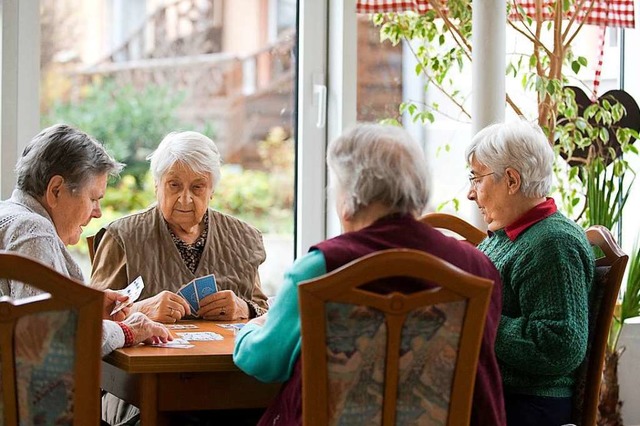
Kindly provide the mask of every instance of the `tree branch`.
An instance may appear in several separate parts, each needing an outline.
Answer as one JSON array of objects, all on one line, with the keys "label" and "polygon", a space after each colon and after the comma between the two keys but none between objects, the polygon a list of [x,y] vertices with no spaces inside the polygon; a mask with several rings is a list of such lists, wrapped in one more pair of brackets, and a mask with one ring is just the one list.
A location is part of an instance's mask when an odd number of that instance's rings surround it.
[{"label": "tree branch", "polygon": [[454,25],[445,13],[444,13],[442,4],[437,0],[428,0],[433,9],[438,15],[438,17],[442,19],[450,33],[451,33],[454,40],[463,51],[469,60],[471,58],[472,46],[468,43],[466,37],[460,33],[458,27]]},{"label": "tree branch", "polygon": [[[428,82],[432,84],[440,91],[453,103],[460,109],[462,113],[466,115],[467,117],[471,118],[471,116],[466,110],[463,105],[459,102],[451,95],[439,84],[435,80],[432,76],[427,73],[426,68],[427,67],[421,66],[422,72],[427,79]],[[409,43],[407,37],[403,36],[412,54],[416,59],[418,56],[415,51],[411,43]]]},{"label": "tree branch", "polygon": [[[587,0],[580,0],[576,7],[576,8],[569,21],[562,35],[563,43],[567,37],[573,24],[577,18],[580,11],[584,5]],[[585,15],[586,17],[590,14],[595,4],[594,0],[591,0],[591,4],[589,9]]]}]

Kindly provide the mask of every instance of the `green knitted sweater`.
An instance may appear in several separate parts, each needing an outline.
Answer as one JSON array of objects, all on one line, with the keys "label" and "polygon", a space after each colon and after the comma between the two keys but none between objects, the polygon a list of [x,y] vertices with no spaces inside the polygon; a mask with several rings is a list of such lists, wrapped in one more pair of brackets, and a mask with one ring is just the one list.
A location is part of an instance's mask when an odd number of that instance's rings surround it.
[{"label": "green knitted sweater", "polygon": [[582,229],[560,213],[556,212],[527,229],[512,242],[502,229],[484,240],[478,247],[494,262],[501,275],[503,283],[503,308],[495,346],[502,374],[505,392],[554,397],[568,397],[572,395],[575,371],[585,357],[588,334],[588,304],[595,268],[593,252]]}]

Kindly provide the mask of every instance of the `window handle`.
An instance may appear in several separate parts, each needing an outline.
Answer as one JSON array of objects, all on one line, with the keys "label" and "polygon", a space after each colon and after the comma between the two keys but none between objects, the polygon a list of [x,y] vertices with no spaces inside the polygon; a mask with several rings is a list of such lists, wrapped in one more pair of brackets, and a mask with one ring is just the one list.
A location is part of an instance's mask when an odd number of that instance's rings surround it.
[{"label": "window handle", "polygon": [[317,113],[316,128],[324,128],[326,124],[327,91],[327,87],[324,83],[324,74],[314,75],[313,94],[314,92],[314,103],[317,108]]}]

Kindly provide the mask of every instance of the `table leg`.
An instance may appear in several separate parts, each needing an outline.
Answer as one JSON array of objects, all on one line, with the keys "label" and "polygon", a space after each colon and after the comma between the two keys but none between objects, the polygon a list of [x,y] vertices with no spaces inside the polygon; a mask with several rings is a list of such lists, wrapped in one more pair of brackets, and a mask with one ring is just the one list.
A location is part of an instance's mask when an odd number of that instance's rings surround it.
[{"label": "table leg", "polygon": [[168,426],[168,418],[159,411],[158,402],[158,380],[156,374],[150,373],[152,374],[142,374],[141,381],[140,415],[141,426]]}]

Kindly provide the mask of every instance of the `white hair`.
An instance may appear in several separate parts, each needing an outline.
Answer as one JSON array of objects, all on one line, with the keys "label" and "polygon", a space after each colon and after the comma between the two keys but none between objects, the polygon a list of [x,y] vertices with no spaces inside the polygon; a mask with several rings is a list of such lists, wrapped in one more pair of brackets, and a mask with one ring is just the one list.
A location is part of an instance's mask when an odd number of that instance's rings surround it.
[{"label": "white hair", "polygon": [[155,183],[159,184],[164,174],[176,163],[182,163],[197,173],[210,174],[214,190],[220,179],[221,158],[217,147],[213,141],[205,135],[192,131],[186,131],[184,132],[173,132],[164,137],[155,151],[146,158],[150,161],[150,167]]},{"label": "white hair", "polygon": [[520,118],[509,122],[494,124],[484,128],[475,135],[466,150],[465,156],[469,164],[474,160],[490,169],[495,174],[492,178],[497,179],[504,175],[506,168],[511,167],[519,172],[521,179],[521,191],[524,196],[533,198],[546,196],[551,188],[553,176],[553,164],[556,156],[541,128],[537,125]]},{"label": "white hair", "polygon": [[344,206],[346,214],[352,216],[362,208],[374,202],[379,202],[399,212],[417,214],[421,213],[426,206],[429,193],[427,164],[421,147],[404,129],[394,126],[374,124],[360,124],[348,130],[330,144],[328,148],[327,163],[337,184],[337,188],[344,197]]}]

